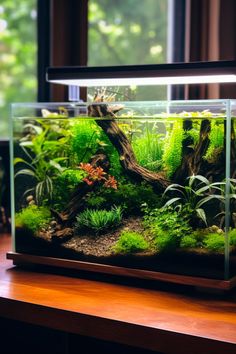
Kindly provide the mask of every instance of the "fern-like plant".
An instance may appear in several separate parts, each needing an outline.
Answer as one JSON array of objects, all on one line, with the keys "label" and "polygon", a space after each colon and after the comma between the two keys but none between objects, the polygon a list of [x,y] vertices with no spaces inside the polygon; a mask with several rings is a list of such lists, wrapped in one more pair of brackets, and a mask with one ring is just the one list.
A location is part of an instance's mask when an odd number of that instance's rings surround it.
[{"label": "fern-like plant", "polygon": [[176,170],[179,166],[181,162],[182,158],[182,143],[184,138],[184,134],[183,125],[182,121],[176,120],[173,124],[171,129],[167,134],[164,144],[164,151],[162,159],[163,161],[163,165],[167,172],[168,177],[171,177]]}]

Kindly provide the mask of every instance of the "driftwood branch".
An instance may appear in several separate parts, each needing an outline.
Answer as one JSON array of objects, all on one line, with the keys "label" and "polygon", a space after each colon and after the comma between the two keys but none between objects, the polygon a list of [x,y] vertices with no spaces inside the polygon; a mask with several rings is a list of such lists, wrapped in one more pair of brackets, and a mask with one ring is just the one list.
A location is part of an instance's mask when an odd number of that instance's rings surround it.
[{"label": "driftwood branch", "polygon": [[120,163],[125,172],[132,178],[137,181],[145,181],[152,185],[158,192],[163,192],[169,184],[169,182],[162,173],[156,173],[145,168],[139,165],[137,161],[133,150],[129,140],[125,134],[121,129],[118,124],[116,120],[114,112],[120,109],[119,106],[109,107],[105,104],[95,104],[89,106],[89,115],[92,117],[106,117],[103,119],[97,119],[96,122],[98,126],[102,129],[118,152],[120,160]]}]

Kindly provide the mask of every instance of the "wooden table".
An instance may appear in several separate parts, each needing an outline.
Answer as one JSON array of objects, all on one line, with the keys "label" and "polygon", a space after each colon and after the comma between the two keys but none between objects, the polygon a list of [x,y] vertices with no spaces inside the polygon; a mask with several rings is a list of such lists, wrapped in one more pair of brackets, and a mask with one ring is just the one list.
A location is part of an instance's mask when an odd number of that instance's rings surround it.
[{"label": "wooden table", "polygon": [[191,289],[187,290],[183,287],[174,288],[170,289],[157,284],[155,289],[118,284],[114,284],[103,281],[71,277],[64,275],[18,269],[5,259],[5,252],[10,249],[10,235],[1,235],[0,240],[0,316],[6,318],[82,335],[150,350],[158,351],[162,353],[177,354],[236,354],[236,291],[232,292],[225,298],[211,294],[201,294]]}]

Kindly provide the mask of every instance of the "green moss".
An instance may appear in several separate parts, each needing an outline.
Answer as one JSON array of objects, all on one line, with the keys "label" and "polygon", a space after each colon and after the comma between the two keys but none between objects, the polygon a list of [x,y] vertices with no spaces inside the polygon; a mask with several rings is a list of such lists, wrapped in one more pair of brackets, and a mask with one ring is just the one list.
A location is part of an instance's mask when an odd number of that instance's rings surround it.
[{"label": "green moss", "polygon": [[195,237],[191,235],[187,236],[185,236],[181,239],[180,243],[180,247],[183,248],[192,248],[197,247],[197,241]]},{"label": "green moss", "polygon": [[236,230],[235,228],[231,230],[230,230],[229,234],[230,244],[231,246],[236,247]]},{"label": "green moss", "polygon": [[222,234],[215,233],[211,233],[206,235],[204,241],[203,239],[203,244],[205,247],[207,249],[212,252],[221,253],[224,251],[225,246],[225,242],[224,235]]},{"label": "green moss", "polygon": [[173,251],[177,248],[178,244],[178,241],[174,235],[170,233],[166,232],[164,232],[160,230],[158,234],[158,236],[155,241],[155,244],[159,252],[169,252]]},{"label": "green moss", "polygon": [[116,254],[117,253],[128,254],[146,250],[149,246],[147,242],[142,235],[136,232],[130,231],[123,231],[120,236],[117,242],[114,246],[113,248]]},{"label": "green moss", "polygon": [[45,226],[49,223],[51,215],[49,210],[45,207],[39,207],[35,205],[31,205],[24,209],[23,209],[18,213],[16,213],[15,218],[15,223],[16,227],[24,227],[30,230],[35,233],[36,232],[41,228]]},{"label": "green moss", "polygon": [[122,211],[120,207],[114,207],[110,210],[87,209],[86,210],[79,214],[76,218],[76,222],[75,227],[78,229],[82,228],[99,233],[108,229],[109,228],[113,228],[117,226],[121,223],[122,217]]}]

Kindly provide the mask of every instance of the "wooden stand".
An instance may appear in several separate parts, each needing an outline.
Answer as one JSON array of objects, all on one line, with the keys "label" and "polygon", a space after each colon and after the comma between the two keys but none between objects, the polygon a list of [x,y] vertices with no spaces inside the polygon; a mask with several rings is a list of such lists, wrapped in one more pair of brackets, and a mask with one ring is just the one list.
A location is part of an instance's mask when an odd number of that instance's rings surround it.
[{"label": "wooden stand", "polygon": [[140,279],[153,280],[177,284],[188,285],[198,288],[213,289],[217,290],[228,291],[236,286],[236,275],[228,280],[218,279],[214,279],[192,276],[181,275],[145,270],[128,268],[103,264],[86,262],[73,260],[49,257],[39,256],[13,252],[7,252],[7,259],[13,260],[13,264],[21,266],[40,265],[82,271],[94,272],[99,273],[136,278]]}]

